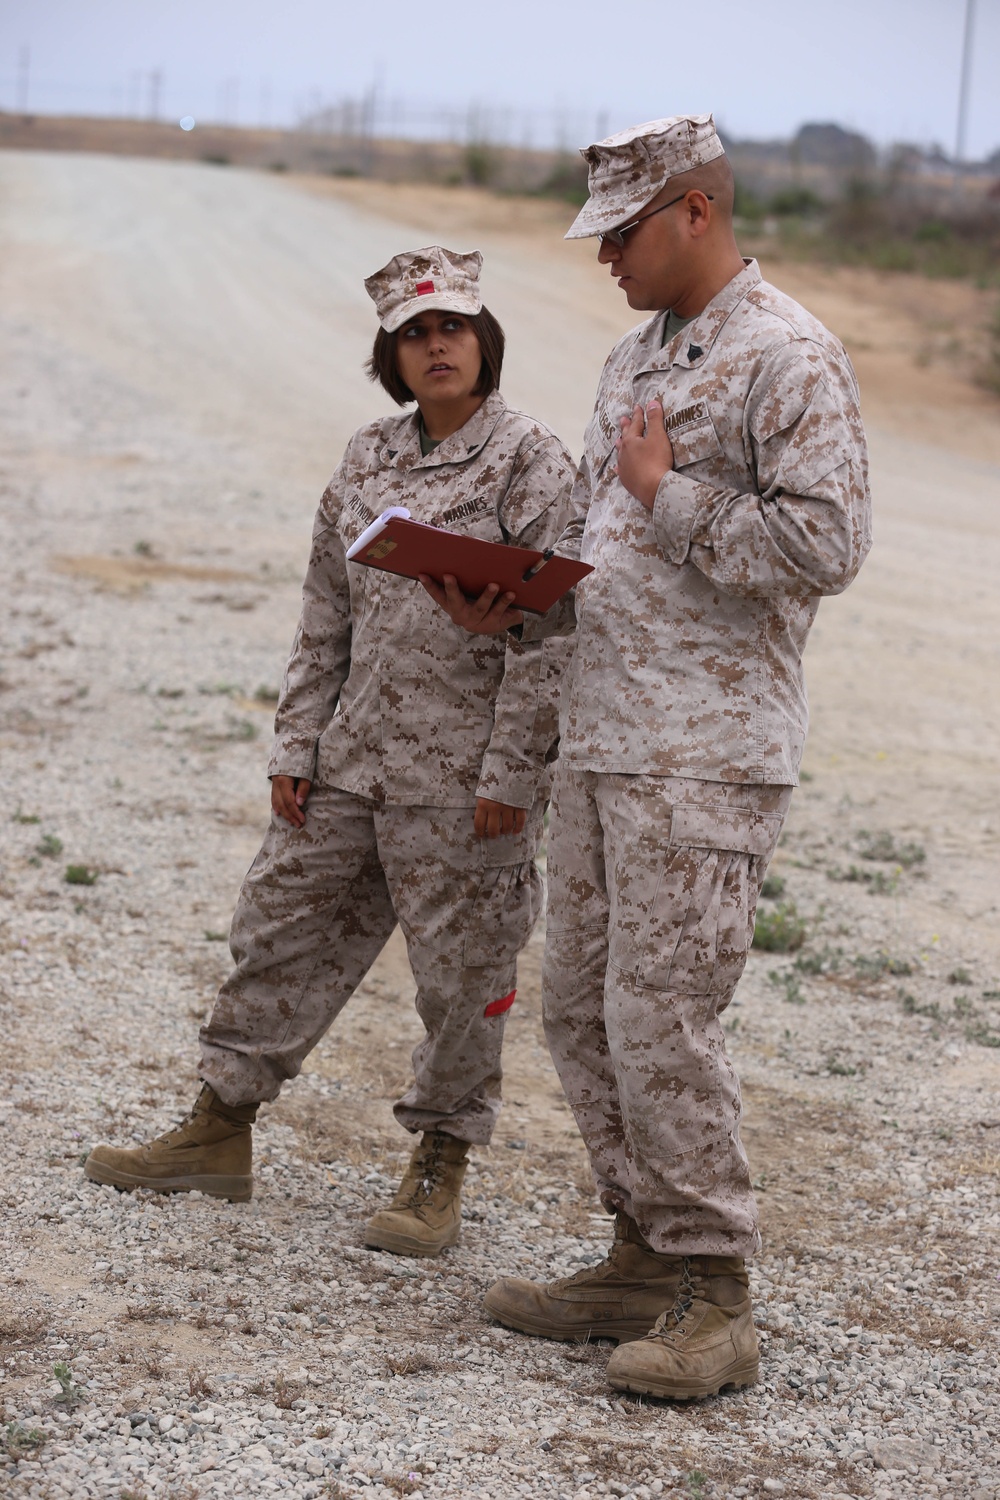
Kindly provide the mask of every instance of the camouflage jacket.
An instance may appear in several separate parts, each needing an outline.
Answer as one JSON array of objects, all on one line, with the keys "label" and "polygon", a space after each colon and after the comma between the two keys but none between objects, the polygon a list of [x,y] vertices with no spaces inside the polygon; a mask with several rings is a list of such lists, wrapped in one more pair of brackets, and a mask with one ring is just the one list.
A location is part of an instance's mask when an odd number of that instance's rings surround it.
[{"label": "camouflage jacket", "polygon": [[507,408],[499,393],[492,393],[468,422],[427,456],[422,456],[416,414],[388,417],[357,430],[320,503],[305,582],[301,617],[282,687],[268,773],[310,778],[383,802],[405,805],[469,805],[477,795],[528,808],[537,794],[547,795],[547,767],[557,747],[559,683],[572,646],[568,640],[532,643],[471,636],[456,628],[416,582],[345,560],[346,551],[369,523],[390,505],[407,506],[415,519],[488,539],[542,548],[552,545],[568,521],[573,464],[565,447],[545,426]]},{"label": "camouflage jacket", "polygon": [[[751,261],[695,319],[663,346],[664,313],[626,334],[606,361],[573,494],[574,517],[558,548],[595,565],[576,591],[577,651],[566,686],[561,755],[577,769],[690,776],[717,781],[795,785],[808,723],[801,654],[821,596],[840,592],[852,581],[871,545],[866,446],[854,373],[842,345],[803,308],[763,280]],[[615,444],[621,416],[657,397],[662,399],[675,465],[663,478],[651,513],[625,490],[615,474]],[[523,628],[524,641],[570,628],[575,610],[569,600]]]}]

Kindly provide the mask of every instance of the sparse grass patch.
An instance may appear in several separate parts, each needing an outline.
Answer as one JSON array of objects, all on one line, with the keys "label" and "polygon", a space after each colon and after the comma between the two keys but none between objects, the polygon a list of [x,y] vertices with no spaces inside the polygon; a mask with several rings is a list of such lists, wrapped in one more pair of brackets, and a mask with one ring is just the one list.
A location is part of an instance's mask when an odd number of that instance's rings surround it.
[{"label": "sparse grass patch", "polygon": [[824,943],[823,948],[808,954],[799,954],[794,961],[794,969],[801,973],[812,975],[829,975],[839,971],[844,950],[838,948],[834,949]]},{"label": "sparse grass patch", "polygon": [[883,871],[867,871],[853,864],[845,870],[838,866],[831,867],[827,872],[827,878],[837,883],[857,883],[867,886],[870,894],[887,895],[895,894],[899,883],[899,871],[888,874]]},{"label": "sparse grass patch", "polygon": [[188,1373],[188,1383],[189,1395],[193,1398],[203,1398],[213,1395],[213,1388],[207,1376],[203,1371],[192,1369]]},{"label": "sparse grass patch", "polygon": [[784,894],[786,887],[786,880],[780,875],[768,874],[763,881],[760,894],[764,899],[777,899]]},{"label": "sparse grass patch", "polygon": [[973,982],[973,978],[969,971],[963,967],[958,966],[947,975],[947,983],[955,985],[971,985]]},{"label": "sparse grass patch", "polygon": [[54,858],[63,852],[63,842],[55,835],[50,833],[42,836],[36,847],[36,853],[43,857]]},{"label": "sparse grass patch", "polygon": [[10,1313],[0,1317],[0,1348],[34,1343],[45,1333],[47,1320],[39,1314],[30,1312],[19,1315]]},{"label": "sparse grass patch", "polygon": [[301,1396],[301,1389],[296,1385],[288,1383],[284,1374],[280,1372],[275,1376],[273,1394],[274,1404],[281,1409],[288,1410],[292,1409],[295,1400]]},{"label": "sparse grass patch", "polygon": [[72,885],[92,886],[97,882],[98,874],[87,865],[71,864],[66,867],[64,878],[65,882]]},{"label": "sparse grass patch", "polygon": [[25,825],[35,825],[40,824],[41,820],[40,816],[32,814],[27,814],[23,813],[19,805],[12,817],[12,821]]},{"label": "sparse grass patch", "polygon": [[860,856],[866,860],[898,864],[904,868],[909,868],[926,860],[926,852],[923,845],[913,842],[898,842],[890,830],[869,831],[861,830],[857,837]]},{"label": "sparse grass patch", "polygon": [[436,1368],[433,1361],[419,1354],[411,1353],[404,1355],[388,1355],[385,1362],[387,1370],[394,1376],[409,1376]]},{"label": "sparse grass patch", "polygon": [[808,929],[806,921],[798,913],[795,902],[780,902],[771,910],[757,914],[753,940],[753,947],[766,951],[783,953],[796,951],[804,945]]},{"label": "sparse grass patch", "polygon": [[967,1040],[977,1045],[992,1048],[1000,1048],[1000,1032],[993,1030],[987,1025],[983,1023],[981,1024],[967,1027],[965,1034]]},{"label": "sparse grass patch", "polygon": [[226,738],[233,741],[254,741],[258,736],[258,726],[248,719],[227,715],[227,731]]},{"label": "sparse grass patch", "polygon": [[896,976],[905,976],[913,974],[913,965],[909,960],[893,957],[885,953],[869,955],[857,955],[852,961],[852,965],[857,975],[862,978],[876,979],[886,974]]},{"label": "sparse grass patch", "polygon": [[798,1005],[805,1005],[807,997],[802,989],[801,982],[794,972],[787,970],[768,970],[768,978],[773,985],[783,991],[782,998],[785,1002]]},{"label": "sparse grass patch", "polygon": [[24,1458],[36,1455],[48,1439],[48,1434],[41,1429],[27,1427],[19,1421],[10,1421],[0,1428],[0,1445],[11,1460],[17,1462]]},{"label": "sparse grass patch", "polygon": [[831,1075],[848,1077],[855,1076],[859,1071],[857,1067],[843,1061],[834,1055],[830,1055],[826,1060],[826,1067]]},{"label": "sparse grass patch", "polygon": [[935,1001],[920,1003],[910,992],[905,992],[900,995],[903,1012],[909,1015],[919,1015],[940,1021],[942,1017],[939,1004]]},{"label": "sparse grass patch", "polygon": [[227,942],[228,934],[224,932],[207,929],[204,932],[204,939],[209,942]]}]

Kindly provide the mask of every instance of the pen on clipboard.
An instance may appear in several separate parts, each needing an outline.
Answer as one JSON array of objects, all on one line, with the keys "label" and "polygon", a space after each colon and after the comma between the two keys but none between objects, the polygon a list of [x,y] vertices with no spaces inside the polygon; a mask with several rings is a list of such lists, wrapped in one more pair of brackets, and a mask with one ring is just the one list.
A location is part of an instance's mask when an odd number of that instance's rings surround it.
[{"label": "pen on clipboard", "polygon": [[541,558],[526,571],[522,576],[522,582],[525,583],[535,577],[545,565],[554,556],[554,549],[545,549],[542,554]]}]

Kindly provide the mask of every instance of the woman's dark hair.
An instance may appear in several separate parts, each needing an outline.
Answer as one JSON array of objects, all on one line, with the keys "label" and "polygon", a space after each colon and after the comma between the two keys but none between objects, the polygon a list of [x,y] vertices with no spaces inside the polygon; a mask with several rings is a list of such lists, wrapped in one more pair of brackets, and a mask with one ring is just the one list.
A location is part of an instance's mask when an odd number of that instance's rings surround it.
[{"label": "woman's dark hair", "polygon": [[[482,356],[480,375],[472,394],[486,396],[499,387],[505,347],[505,336],[499,322],[484,306],[479,313],[461,315],[476,335]],[[364,366],[370,380],[378,382],[399,406],[416,399],[399,374],[396,350],[400,329],[388,334],[381,326],[376,333],[371,356]]]}]

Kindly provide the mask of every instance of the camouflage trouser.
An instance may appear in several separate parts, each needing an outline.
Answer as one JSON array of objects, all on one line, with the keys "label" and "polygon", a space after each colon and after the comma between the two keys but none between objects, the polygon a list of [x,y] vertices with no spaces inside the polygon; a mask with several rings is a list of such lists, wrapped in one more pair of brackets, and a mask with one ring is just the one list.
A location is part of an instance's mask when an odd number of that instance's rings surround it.
[{"label": "camouflage trouser", "polygon": [[210,1021],[201,1029],[201,1076],[231,1105],[275,1099],[284,1080],[294,1075],[358,986],[399,921],[417,988],[416,1006],[426,1034],[413,1053],[414,1084],[395,1105],[396,1119],[411,1132],[439,1128],[472,1143],[488,1143],[500,1109],[501,1051],[506,1015],[516,983],[516,960],[540,911],[541,881],[533,861],[542,829],[542,807],[531,810],[523,834],[489,840],[474,837],[472,808],[384,806],[334,788],[313,785],[305,828],[297,830],[276,815],[243,885],[229,940],[236,968],[220,991]]},{"label": "camouflage trouser", "polygon": [[653,1247],[667,1253],[752,1255],[760,1243],[748,1163],[738,1134],[741,1105],[738,1078],[727,1056],[720,1016],[732,997],[751,944],[757,896],[789,803],[792,788],[729,785],[686,778],[592,774],[558,766],[553,796],[548,863],[548,922],[543,985],[545,1028],[553,1058],[586,1144],[603,1203],[631,1214]]}]

